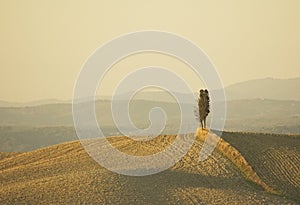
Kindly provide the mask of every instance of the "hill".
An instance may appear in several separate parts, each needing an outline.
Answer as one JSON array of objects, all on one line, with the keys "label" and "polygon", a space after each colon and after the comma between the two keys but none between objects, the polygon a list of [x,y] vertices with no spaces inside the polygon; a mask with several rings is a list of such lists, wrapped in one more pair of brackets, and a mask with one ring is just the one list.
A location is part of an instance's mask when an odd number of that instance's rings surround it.
[{"label": "hill", "polygon": [[78,139],[75,131],[73,127],[19,127],[13,126],[1,127],[0,125],[0,152],[20,152],[29,151],[52,145],[74,140]]},{"label": "hill", "polygon": [[263,99],[286,100],[300,100],[300,92],[296,92],[300,90],[300,78],[284,79],[280,79],[268,78],[251,80],[231,85],[225,88],[227,100],[250,99],[260,98]]},{"label": "hill", "polygon": [[225,129],[227,130],[236,131],[256,132],[271,133],[294,134],[300,134],[300,101],[275,100],[265,99],[254,99],[250,100],[248,99],[246,100],[239,100],[229,101],[227,104],[227,113]]},{"label": "hill", "polygon": [[[245,100],[236,100],[227,102],[226,130],[231,130],[280,133],[291,133],[295,134],[300,133],[299,125],[300,119],[300,101],[286,100],[250,99]],[[52,104],[29,107],[5,107],[0,108],[0,126],[18,126],[41,127],[48,127],[73,126],[72,111],[72,104]],[[177,127],[180,117],[180,111],[177,103],[139,100],[135,100],[130,103],[130,114],[133,121],[137,126],[144,127],[149,125],[148,112],[154,107],[162,107],[165,111],[168,117],[168,124],[174,124],[174,127]],[[98,121],[101,122],[101,127],[114,127],[114,123],[111,115],[111,111],[110,101],[104,100],[98,100],[95,105]],[[121,109],[128,105],[121,101],[117,107]],[[195,104],[186,104],[183,106],[194,108],[196,107],[196,101]],[[196,118],[192,116],[184,122],[188,123]],[[216,105],[213,104],[211,110]],[[106,135],[110,134],[110,130]]]},{"label": "hill", "polygon": [[[284,100],[300,100],[300,96],[299,92],[294,92],[300,90],[300,77],[284,79],[279,79],[268,77],[269,78],[255,79],[241,82],[230,85],[225,87],[225,91],[227,100],[254,99],[261,99]],[[50,104],[60,104],[71,103],[71,99],[67,100],[51,99],[44,99],[40,100],[25,102],[12,102],[0,100],[0,107],[29,107]],[[140,92],[135,96],[135,100],[157,101],[168,102],[174,102],[174,98],[168,94],[164,91],[158,90],[145,90]],[[106,95],[99,96],[95,96],[97,100],[110,100],[112,96]],[[182,99],[186,99],[187,93],[176,92],[176,95]],[[117,99],[125,99],[129,93],[122,93]],[[216,90],[211,90],[211,92],[219,92]],[[194,93],[195,97],[200,93]]]},{"label": "hill", "polygon": [[29,107],[42,105],[47,104],[53,104],[66,103],[70,103],[71,101],[64,100],[50,99],[43,99],[45,100],[40,100],[25,102],[13,102],[0,100],[0,107]]},{"label": "hill", "polygon": [[253,168],[261,178],[266,183],[286,196],[294,197],[298,198],[298,202],[300,202],[300,162],[300,135],[279,135],[269,134],[247,133],[238,133],[224,132],[222,138],[229,142],[232,146],[237,148],[243,155],[247,161],[251,164]]},{"label": "hill", "polygon": [[[227,146],[222,149],[219,143],[219,149],[214,151],[211,157],[202,163],[198,161],[199,152],[203,141],[199,137],[185,157],[168,170],[154,175],[139,177],[125,176],[110,172],[93,161],[84,150],[78,141],[69,142],[29,152],[8,156],[0,161],[0,204],[14,204],[18,203],[31,204],[77,204],[81,203],[92,204],[205,204],[289,204],[296,204],[298,199],[286,197],[269,193],[261,186],[250,181],[244,177],[253,174],[251,169],[242,169],[232,157],[227,157],[226,153],[233,153],[233,151],[224,152],[224,150],[235,150],[232,146]],[[168,145],[177,136],[173,135],[162,135],[148,142],[135,141],[125,137],[115,137],[109,138],[110,143],[120,151],[135,155],[144,155],[156,153]],[[130,164],[121,163],[124,168],[130,169]],[[185,136],[191,138],[194,134]],[[244,159],[239,154],[238,159]],[[290,173],[283,172],[284,176]],[[295,154],[299,155],[299,149]]]},{"label": "hill", "polygon": [[[50,104],[31,107],[20,107],[0,108],[0,152],[19,152],[32,150],[55,144],[77,139],[73,125],[71,104]],[[261,99],[254,99],[252,100],[239,100],[229,101],[227,105],[227,113],[225,130],[270,133],[295,134],[300,134],[300,101],[284,101]],[[174,103],[160,102],[139,100],[135,100],[130,105],[130,116],[135,125],[140,128],[144,128],[149,126],[148,114],[151,108],[158,106],[164,109],[168,117],[167,126],[163,134],[177,133],[179,125],[180,114],[178,106]],[[114,124],[111,114],[109,101],[97,101],[96,105],[96,109],[98,120],[105,136],[110,136],[121,135]],[[192,115],[191,118],[184,120],[184,123],[190,123],[196,119]],[[119,106],[121,110],[125,106],[124,102],[120,102]],[[186,106],[195,106],[186,104]]]}]

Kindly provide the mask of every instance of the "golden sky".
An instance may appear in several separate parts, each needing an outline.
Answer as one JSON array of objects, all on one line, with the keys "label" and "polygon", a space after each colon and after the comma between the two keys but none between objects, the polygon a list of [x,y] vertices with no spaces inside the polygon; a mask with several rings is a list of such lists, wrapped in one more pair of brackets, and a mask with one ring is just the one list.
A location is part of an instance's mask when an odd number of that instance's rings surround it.
[{"label": "golden sky", "polygon": [[[160,30],[174,33],[185,37],[192,41],[206,52],[217,68],[224,84],[226,85],[251,79],[268,77],[283,78],[300,77],[300,0],[270,0],[202,1],[198,0],[182,1],[160,0],[146,1],[142,0],[112,1],[98,1],[28,0],[24,1],[14,0],[1,0],[0,5],[0,96],[0,100],[13,101],[27,101],[52,98],[63,99],[71,99],[76,78],[87,57],[94,52],[96,48],[116,37],[126,33],[143,30]],[[108,81],[103,81],[103,94],[109,94],[113,86],[129,67],[148,63],[158,65],[160,64],[170,66],[191,81],[192,86],[196,89],[198,81],[175,59],[165,58],[149,54],[142,57],[136,55],[136,60],[130,59],[126,62],[121,63],[114,69],[125,69],[121,71],[115,70],[115,77],[110,77]]]}]

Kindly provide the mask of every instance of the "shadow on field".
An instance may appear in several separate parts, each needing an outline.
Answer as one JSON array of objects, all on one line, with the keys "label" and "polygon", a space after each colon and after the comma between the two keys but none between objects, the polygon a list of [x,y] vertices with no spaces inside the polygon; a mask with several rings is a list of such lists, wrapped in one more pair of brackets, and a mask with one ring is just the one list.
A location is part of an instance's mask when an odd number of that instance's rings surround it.
[{"label": "shadow on field", "polygon": [[[167,170],[160,173],[152,175],[139,177],[127,176],[120,176],[120,180],[125,182],[122,186],[122,190],[128,192],[128,198],[132,197],[132,201],[136,201],[143,200],[143,203],[160,204],[165,204],[175,199],[171,190],[176,190],[180,191],[180,189],[191,188],[225,189],[238,191],[241,184],[245,187],[246,186],[250,187],[250,183],[248,183],[240,178],[235,177],[229,178],[210,176],[206,176],[198,174],[188,173],[183,171],[171,170]],[[130,193],[135,194],[130,197]],[[260,191],[262,189],[259,187]]]}]

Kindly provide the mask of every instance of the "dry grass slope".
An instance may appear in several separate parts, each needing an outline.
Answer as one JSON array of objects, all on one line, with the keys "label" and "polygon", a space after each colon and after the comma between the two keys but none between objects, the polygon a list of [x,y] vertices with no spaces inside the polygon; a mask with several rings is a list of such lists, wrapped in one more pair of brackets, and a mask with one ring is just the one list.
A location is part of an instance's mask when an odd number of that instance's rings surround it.
[{"label": "dry grass slope", "polygon": [[222,139],[223,138],[239,150],[258,175],[263,181],[281,194],[294,199],[299,205],[300,201],[300,135],[278,135],[270,134],[248,133],[223,133]]},{"label": "dry grass slope", "polygon": [[[232,161],[219,151],[215,151],[207,160],[199,163],[199,152],[203,143],[201,137],[196,138],[195,142],[187,154],[171,168],[158,174],[141,177],[135,177],[120,175],[109,171],[99,165],[90,158],[78,141],[60,144],[30,152],[18,154],[12,157],[8,157],[0,159],[0,204],[108,204],[297,204],[286,198],[268,193],[264,189],[249,182]],[[117,137],[109,138],[111,145],[124,152],[135,155],[146,155],[156,153],[168,146],[178,136],[172,135],[163,135],[149,141],[136,141],[126,137]],[[181,137],[181,141],[195,136],[191,134]],[[129,163],[128,168],[131,168]]]},{"label": "dry grass slope", "polygon": [[[227,142],[223,139],[219,139],[216,149],[223,155],[229,159],[241,172],[245,177],[247,179],[257,184],[262,187],[267,191],[274,194],[279,194],[279,192],[278,192],[261,180],[260,178],[251,166],[237,149],[232,146]],[[206,133],[208,132],[199,128],[197,131],[197,136],[198,136],[200,140],[204,142],[207,136],[207,134],[203,134],[201,133]]]},{"label": "dry grass slope", "polygon": [[0,152],[0,160],[3,160],[1,159],[12,157],[20,153],[14,152]]}]

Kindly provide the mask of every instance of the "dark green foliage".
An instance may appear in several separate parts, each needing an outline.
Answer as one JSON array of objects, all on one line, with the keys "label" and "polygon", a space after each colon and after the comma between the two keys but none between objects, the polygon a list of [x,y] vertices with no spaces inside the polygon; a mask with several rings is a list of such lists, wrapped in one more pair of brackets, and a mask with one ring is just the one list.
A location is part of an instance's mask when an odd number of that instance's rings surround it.
[{"label": "dark green foliage", "polygon": [[202,128],[206,128],[206,119],[210,111],[210,100],[208,91],[206,88],[205,90],[201,89],[200,92],[198,100],[198,113],[197,113],[199,117],[199,122],[200,120],[201,126]]}]

